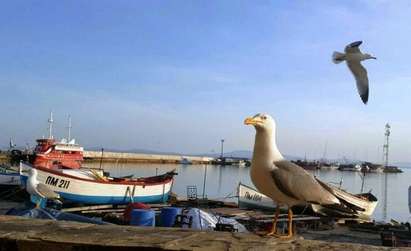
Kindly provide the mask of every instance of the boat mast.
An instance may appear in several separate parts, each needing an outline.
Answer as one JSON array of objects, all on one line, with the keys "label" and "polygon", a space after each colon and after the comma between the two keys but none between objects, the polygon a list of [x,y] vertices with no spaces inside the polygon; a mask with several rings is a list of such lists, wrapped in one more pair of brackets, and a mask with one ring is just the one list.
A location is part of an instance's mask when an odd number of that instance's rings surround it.
[{"label": "boat mast", "polygon": [[48,119],[49,127],[49,139],[53,139],[52,128],[53,130],[53,121],[54,123],[53,118],[53,114],[51,110],[50,114],[50,118]]},{"label": "boat mast", "polygon": [[68,128],[67,126],[68,130],[68,137],[67,142],[70,142],[71,138],[71,130],[72,126],[71,119],[71,115],[68,115]]}]

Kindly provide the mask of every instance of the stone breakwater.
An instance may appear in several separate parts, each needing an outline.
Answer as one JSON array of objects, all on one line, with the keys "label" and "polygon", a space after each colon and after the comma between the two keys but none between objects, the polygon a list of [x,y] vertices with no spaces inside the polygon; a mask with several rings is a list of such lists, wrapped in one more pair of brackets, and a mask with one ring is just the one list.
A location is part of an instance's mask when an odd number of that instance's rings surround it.
[{"label": "stone breakwater", "polygon": [[97,250],[209,250],[272,250],[276,251],[289,250],[325,250],[329,251],[340,250],[407,250],[411,249],[397,249],[367,245],[309,240],[305,240],[300,237],[292,240],[285,241],[274,238],[262,237],[251,234],[220,232],[207,232],[188,230],[176,228],[155,228],[109,225],[97,225],[64,221],[39,220],[8,216],[0,216],[0,250],[29,250],[33,251],[46,250],[86,250],[90,251]]},{"label": "stone breakwater", "polygon": [[210,157],[193,156],[171,155],[150,154],[136,153],[105,152],[97,151],[84,151],[83,155],[86,162],[87,161],[98,161],[102,160],[108,162],[120,162],[149,163],[175,163],[190,162],[194,164],[209,164],[214,159]]}]

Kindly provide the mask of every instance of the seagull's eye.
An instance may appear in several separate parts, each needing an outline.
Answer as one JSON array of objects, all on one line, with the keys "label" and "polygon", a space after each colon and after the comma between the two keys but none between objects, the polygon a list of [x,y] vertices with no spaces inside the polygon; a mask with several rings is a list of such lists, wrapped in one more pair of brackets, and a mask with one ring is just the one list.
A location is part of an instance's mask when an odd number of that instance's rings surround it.
[{"label": "seagull's eye", "polygon": [[263,116],[262,119],[265,120],[268,118],[265,116]]}]

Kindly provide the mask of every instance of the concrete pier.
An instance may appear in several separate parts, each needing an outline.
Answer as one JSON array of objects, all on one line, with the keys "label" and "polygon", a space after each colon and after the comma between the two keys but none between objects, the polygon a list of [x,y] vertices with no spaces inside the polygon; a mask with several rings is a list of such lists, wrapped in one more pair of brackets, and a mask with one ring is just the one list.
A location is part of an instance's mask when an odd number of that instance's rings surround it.
[{"label": "concrete pier", "polygon": [[263,237],[252,234],[246,234],[222,232],[205,232],[172,228],[156,228],[109,225],[96,225],[64,221],[38,220],[8,216],[0,216],[0,250],[28,250],[32,251],[55,250],[72,251],[85,250],[89,251],[98,250],[214,250],[325,250],[329,251],[338,250],[395,250],[390,248],[367,245],[307,240],[300,237],[286,241],[275,238]]},{"label": "concrete pier", "polygon": [[191,156],[173,155],[147,154],[137,153],[129,153],[111,152],[107,152],[95,151],[84,151],[83,156],[86,161],[100,161],[101,159],[104,161],[115,162],[119,161],[123,162],[146,163],[181,163],[182,160],[185,159],[195,164],[210,164],[213,159],[214,158],[208,157]]}]

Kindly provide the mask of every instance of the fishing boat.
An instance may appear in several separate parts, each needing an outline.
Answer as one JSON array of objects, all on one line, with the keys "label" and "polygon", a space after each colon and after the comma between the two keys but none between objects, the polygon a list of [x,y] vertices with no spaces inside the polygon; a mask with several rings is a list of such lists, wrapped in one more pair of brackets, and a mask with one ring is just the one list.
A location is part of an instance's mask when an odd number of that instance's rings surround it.
[{"label": "fishing boat", "polygon": [[[142,178],[120,178],[106,177],[92,170],[84,174],[84,170],[73,170],[69,173],[59,170],[40,167],[33,167],[32,165],[22,162],[20,165],[20,173],[22,177],[22,185],[25,186],[28,176],[28,170],[31,168],[36,168],[37,177],[36,178],[39,183],[45,185],[53,191],[59,194],[63,201],[67,201],[75,203],[86,204],[126,204],[131,202],[154,203],[162,203],[167,201],[171,190],[175,174],[174,171],[157,176]],[[78,171],[83,171],[82,176],[78,175]],[[94,177],[89,174],[94,172]]]},{"label": "fishing boat", "polygon": [[339,171],[347,171],[360,172],[362,168],[360,164],[340,164],[338,168]]},{"label": "fishing boat", "polygon": [[275,209],[276,205],[274,203],[272,199],[257,191],[253,188],[249,186],[239,183],[238,188],[238,204],[239,208],[250,209],[260,209],[271,210]]},{"label": "fishing boat", "polygon": [[[316,213],[327,216],[342,217],[353,218],[351,217],[369,218],[373,213],[378,202],[377,198],[370,193],[365,193],[353,195],[338,188],[332,185],[323,183],[319,182],[328,189],[342,202],[340,206],[324,206],[313,204],[311,204],[312,210]],[[238,204],[240,208],[257,209],[262,209],[271,210],[276,208],[275,204],[272,199],[257,191],[253,188],[240,183],[238,187]]]},{"label": "fishing boat", "polygon": [[83,160],[83,147],[78,144],[76,144],[75,139],[71,139],[71,119],[69,116],[68,125],[68,135],[67,139],[63,138],[60,142],[55,140],[53,134],[53,113],[50,113],[50,118],[48,119],[49,127],[49,134],[48,138],[36,139],[37,144],[34,150],[33,155],[30,162],[36,167],[53,168],[68,168],[77,169],[81,167]]},{"label": "fishing boat", "polygon": [[47,139],[37,139],[37,145],[34,151],[33,162],[32,160],[33,165],[37,167],[54,168],[60,167],[71,168],[76,169],[81,167],[83,160],[83,149],[80,145],[76,144],[74,139],[68,142],[64,138],[62,141],[58,142],[51,138]]},{"label": "fishing boat", "polygon": [[181,159],[180,164],[185,165],[189,165],[193,164],[191,160],[187,157],[182,156]]},{"label": "fishing boat", "polygon": [[19,172],[10,168],[6,166],[1,165],[0,168],[0,188],[2,189],[6,189],[10,188],[17,187],[20,185],[20,176]]},{"label": "fishing boat", "polygon": [[317,179],[317,180],[321,185],[332,193],[340,200],[341,204],[339,205],[330,205],[328,206],[315,204],[311,204],[313,211],[319,214],[330,216],[343,217],[356,217],[368,219],[373,213],[377,205],[378,200],[372,193],[368,193],[352,194],[345,191],[335,186],[330,184],[326,184],[322,182]]},{"label": "fishing boat", "polygon": [[320,167],[320,163],[317,161],[298,160],[294,161],[291,161],[295,164],[301,167],[306,170],[318,170]]}]

